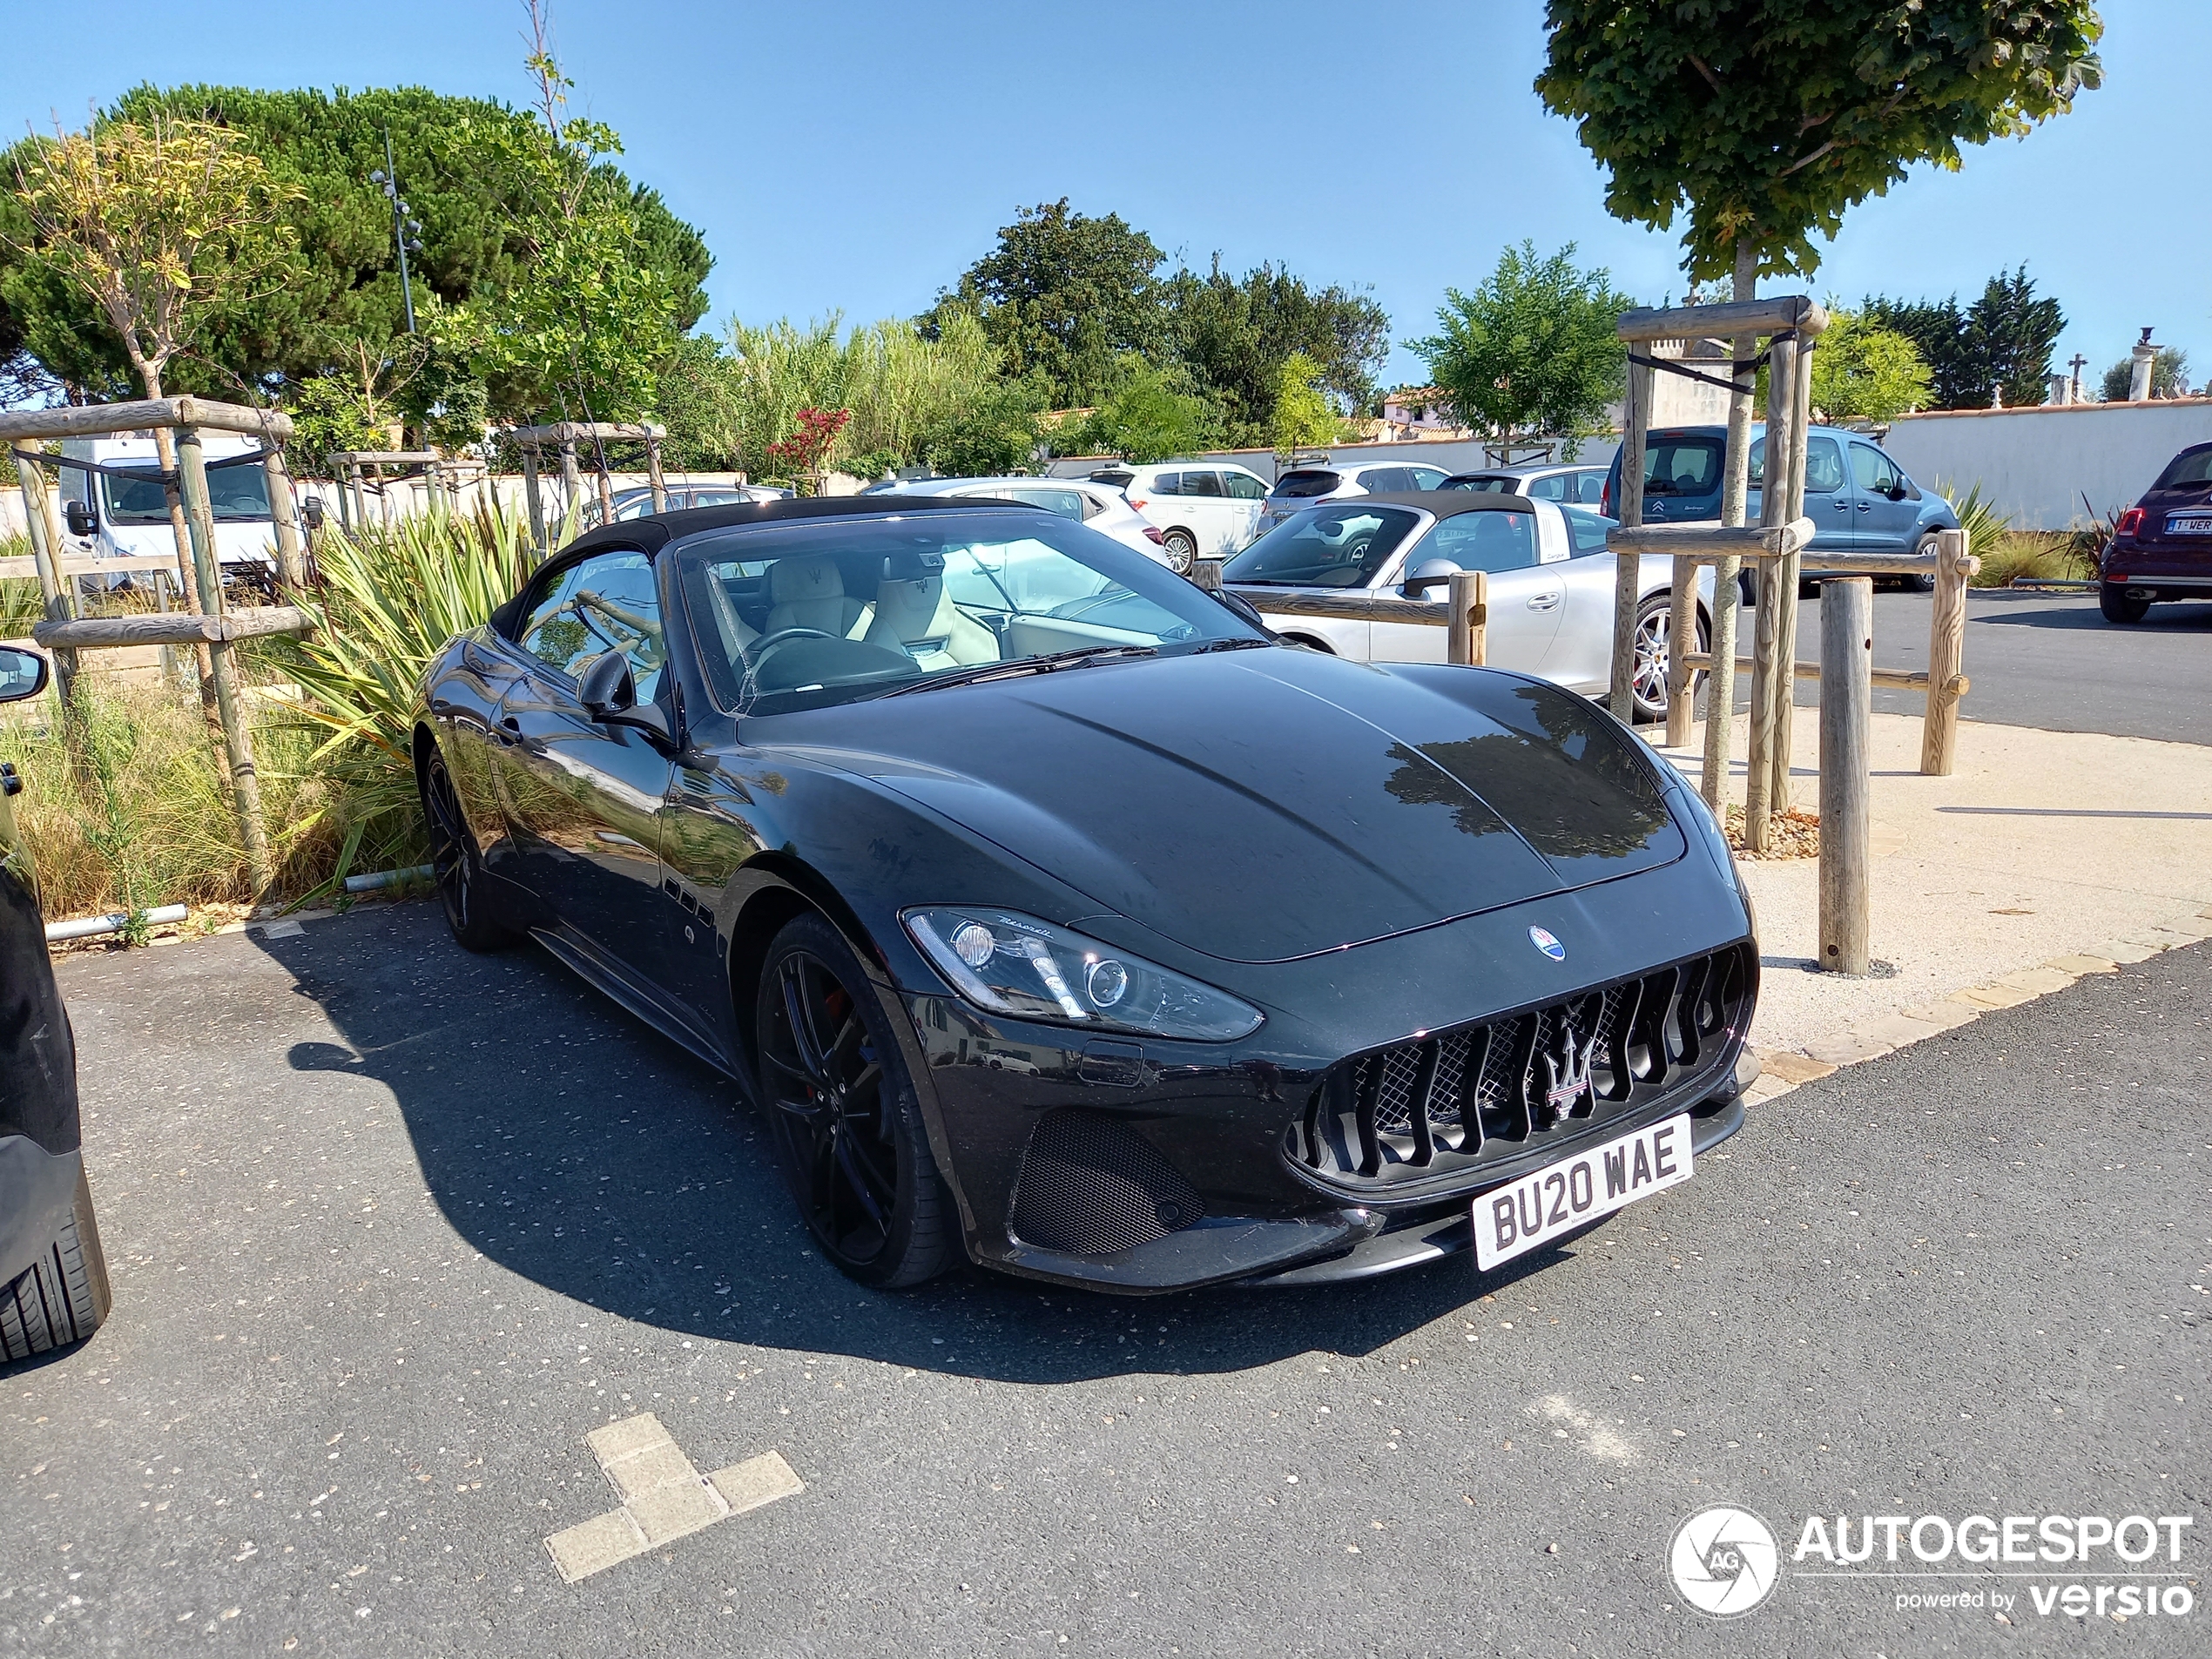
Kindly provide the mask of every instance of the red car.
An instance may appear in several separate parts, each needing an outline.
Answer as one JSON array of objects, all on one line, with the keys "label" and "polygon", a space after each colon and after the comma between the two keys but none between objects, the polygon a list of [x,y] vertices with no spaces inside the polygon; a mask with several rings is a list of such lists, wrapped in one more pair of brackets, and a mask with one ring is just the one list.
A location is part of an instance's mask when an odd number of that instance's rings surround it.
[{"label": "red car", "polygon": [[2153,602],[2188,599],[2212,600],[2212,442],[2186,448],[2173,459],[2138,503],[2122,513],[2101,560],[2101,610],[2106,621],[2122,624],[2141,623]]}]

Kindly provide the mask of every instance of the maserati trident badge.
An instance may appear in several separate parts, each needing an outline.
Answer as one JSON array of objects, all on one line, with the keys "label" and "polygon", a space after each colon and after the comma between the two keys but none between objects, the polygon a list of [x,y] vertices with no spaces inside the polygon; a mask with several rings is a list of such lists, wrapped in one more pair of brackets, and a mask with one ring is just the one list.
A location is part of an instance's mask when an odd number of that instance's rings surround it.
[{"label": "maserati trident badge", "polygon": [[1530,940],[1540,951],[1554,961],[1563,961],[1566,953],[1564,945],[1548,930],[1538,926],[1531,926],[1527,930]]}]

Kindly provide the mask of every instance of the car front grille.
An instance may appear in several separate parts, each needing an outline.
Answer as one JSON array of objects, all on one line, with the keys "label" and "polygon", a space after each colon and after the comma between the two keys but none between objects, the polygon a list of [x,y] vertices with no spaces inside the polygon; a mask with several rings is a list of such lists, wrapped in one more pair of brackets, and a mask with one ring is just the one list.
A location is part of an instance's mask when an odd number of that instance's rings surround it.
[{"label": "car front grille", "polygon": [[1426,1189],[1459,1175],[1474,1177],[1550,1142],[1577,1138],[1594,1126],[1632,1115],[1696,1082],[1713,1079],[1750,1015],[1757,960],[1748,942],[1480,1024],[1429,1035],[1344,1061],[1331,1069],[1284,1137],[1289,1157],[1332,1184],[1366,1190],[1416,1184]]}]

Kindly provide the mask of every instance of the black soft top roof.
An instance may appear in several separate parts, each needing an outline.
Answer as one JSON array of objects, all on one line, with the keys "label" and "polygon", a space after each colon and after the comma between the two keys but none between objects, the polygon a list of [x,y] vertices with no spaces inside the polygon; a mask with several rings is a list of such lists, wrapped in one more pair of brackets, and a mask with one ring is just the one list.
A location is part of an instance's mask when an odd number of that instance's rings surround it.
[{"label": "black soft top roof", "polygon": [[698,533],[725,528],[833,517],[884,517],[932,511],[1004,511],[1035,513],[1049,510],[1028,504],[987,498],[883,496],[798,498],[684,509],[623,521],[593,529],[556,551],[552,557],[564,561],[578,553],[606,549],[634,550],[654,554],[671,543]]},{"label": "black soft top roof", "polygon": [[1455,490],[1406,492],[1376,492],[1359,496],[1337,497],[1314,502],[1315,506],[1355,506],[1366,501],[1421,508],[1442,518],[1475,512],[1514,511],[1533,514],[1535,505],[1529,498],[1498,493]]}]

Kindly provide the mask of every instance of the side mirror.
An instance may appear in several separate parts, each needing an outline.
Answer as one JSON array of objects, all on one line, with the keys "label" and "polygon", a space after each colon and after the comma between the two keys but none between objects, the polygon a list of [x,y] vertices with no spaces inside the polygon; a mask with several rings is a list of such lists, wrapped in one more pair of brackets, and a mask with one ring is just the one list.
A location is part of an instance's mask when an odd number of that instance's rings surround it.
[{"label": "side mirror", "polygon": [[49,660],[40,653],[18,647],[0,647],[0,703],[21,701],[37,696],[47,685],[50,671]]},{"label": "side mirror", "polygon": [[585,665],[579,683],[581,701],[589,718],[602,725],[640,730],[656,748],[672,753],[678,746],[667,714],[656,704],[637,704],[634,678],[627,655],[619,651],[609,651],[594,658]]},{"label": "side mirror", "polygon": [[1433,587],[1448,586],[1450,577],[1461,571],[1462,567],[1449,559],[1432,558],[1424,562],[1404,581],[1401,590],[1406,598],[1418,597]]},{"label": "side mirror", "polygon": [[1901,479],[1891,487],[1888,497],[1894,502],[1901,502],[1910,498],[1916,498],[1918,492],[1906,482]]},{"label": "side mirror", "polygon": [[98,523],[97,516],[90,502],[83,501],[69,501],[64,506],[64,517],[69,534],[79,537],[90,537],[98,533]]},{"label": "side mirror", "polygon": [[300,518],[309,532],[320,532],[326,521],[326,510],[319,496],[306,496],[300,502]]}]

